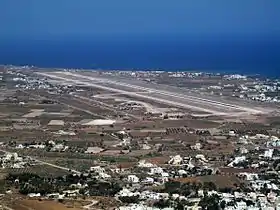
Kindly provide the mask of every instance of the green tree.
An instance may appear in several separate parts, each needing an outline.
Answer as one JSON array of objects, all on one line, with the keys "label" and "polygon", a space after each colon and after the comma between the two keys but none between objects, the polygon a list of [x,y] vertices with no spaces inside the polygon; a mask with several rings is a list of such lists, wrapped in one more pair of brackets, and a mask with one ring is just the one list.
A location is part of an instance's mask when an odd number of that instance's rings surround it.
[{"label": "green tree", "polygon": [[213,195],[209,196],[204,196],[201,200],[199,204],[202,208],[204,210],[218,210],[220,206],[219,205],[219,201],[220,199],[218,195]]},{"label": "green tree", "polygon": [[226,203],[223,199],[223,201],[221,201],[220,206],[222,210],[226,208]]}]

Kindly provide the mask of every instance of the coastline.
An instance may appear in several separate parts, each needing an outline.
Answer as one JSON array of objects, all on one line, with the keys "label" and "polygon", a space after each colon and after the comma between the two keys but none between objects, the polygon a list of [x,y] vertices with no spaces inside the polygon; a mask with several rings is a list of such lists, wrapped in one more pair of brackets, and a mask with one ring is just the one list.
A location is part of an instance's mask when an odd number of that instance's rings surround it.
[{"label": "coastline", "polygon": [[121,70],[125,71],[132,70],[142,70],[185,71],[200,71],[205,72],[253,75],[257,74],[268,77],[280,77],[280,41],[259,40],[251,41],[249,39],[238,41],[232,41],[228,40],[219,42],[215,39],[205,41],[201,40],[181,40],[167,39],[152,41],[155,39],[149,39],[140,41],[134,40],[126,40],[118,41],[118,39],[109,41],[103,40],[72,40],[66,40],[65,42],[57,40],[26,41],[16,42],[11,41],[4,43],[0,43],[0,64],[21,66],[26,65],[31,65],[46,68],[64,68],[87,69],[110,70]]}]

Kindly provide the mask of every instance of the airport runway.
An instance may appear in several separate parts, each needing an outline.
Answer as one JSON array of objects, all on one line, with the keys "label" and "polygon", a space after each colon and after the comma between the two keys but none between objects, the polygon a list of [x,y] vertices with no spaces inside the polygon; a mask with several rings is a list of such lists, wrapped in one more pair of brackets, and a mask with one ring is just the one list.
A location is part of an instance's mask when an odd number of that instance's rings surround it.
[{"label": "airport runway", "polygon": [[[227,115],[238,116],[244,114],[261,114],[265,112],[260,108],[253,108],[227,103],[217,101],[194,96],[189,95],[186,93],[172,91],[157,89],[145,84],[141,85],[136,85],[132,82],[128,80],[124,83],[123,81],[117,81],[113,79],[104,78],[87,76],[83,75],[79,73],[66,72],[60,71],[62,72],[43,72],[45,73],[38,72],[38,74],[54,79],[70,82],[77,84],[81,84],[89,86],[122,94],[130,95],[139,99],[146,99],[155,101],[159,103],[165,104],[176,107],[190,109],[196,111],[205,112],[210,113],[214,115]],[[172,87],[173,89],[176,87]]]}]

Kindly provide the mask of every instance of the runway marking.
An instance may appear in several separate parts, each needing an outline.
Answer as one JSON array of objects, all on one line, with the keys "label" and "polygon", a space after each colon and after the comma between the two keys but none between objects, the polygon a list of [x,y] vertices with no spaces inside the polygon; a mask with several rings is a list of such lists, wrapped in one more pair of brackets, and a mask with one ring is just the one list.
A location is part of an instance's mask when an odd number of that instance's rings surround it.
[{"label": "runway marking", "polygon": [[218,106],[227,107],[235,109],[239,109],[244,111],[256,114],[262,113],[262,111],[245,107],[229,104],[221,102],[197,97],[193,96],[186,96],[181,94],[177,94],[169,92],[148,88],[143,87],[129,84],[117,82],[110,80],[102,78],[98,79],[93,77],[84,76],[79,74],[75,74],[70,72],[56,72],[60,74],[62,74],[60,73],[67,75],[75,77],[84,78],[92,81],[96,81],[97,80],[116,85],[138,89],[143,90],[154,93],[162,94],[163,95],[170,96],[182,99],[193,100],[193,102],[201,103],[202,101],[209,104]]},{"label": "runway marking", "polygon": [[[38,72],[38,74],[48,77],[62,80],[75,83],[76,84],[82,84],[90,86],[123,94],[134,96],[140,98],[150,99],[151,100],[166,104],[189,109],[211,113],[215,115],[238,115],[246,113],[258,114],[262,113],[262,111],[254,109],[239,106],[211,100],[197,97],[193,96],[186,96],[181,94],[177,94],[169,92],[148,88],[138,86],[124,83],[116,82],[107,79],[90,77],[72,73],[68,72],[58,72],[44,73]],[[124,90],[119,89],[85,81],[78,80],[78,78],[81,78],[96,82],[97,81],[126,87],[133,88],[158,94],[165,96],[170,97],[170,100],[160,98],[147,95],[143,95],[136,92],[131,92]],[[222,112],[216,111],[205,108],[185,104],[180,102],[172,101],[172,97],[187,100],[199,104],[204,104],[215,107],[227,108],[230,110],[235,109],[233,110],[244,111],[240,113]],[[77,79],[64,78],[61,74],[73,77]]]}]

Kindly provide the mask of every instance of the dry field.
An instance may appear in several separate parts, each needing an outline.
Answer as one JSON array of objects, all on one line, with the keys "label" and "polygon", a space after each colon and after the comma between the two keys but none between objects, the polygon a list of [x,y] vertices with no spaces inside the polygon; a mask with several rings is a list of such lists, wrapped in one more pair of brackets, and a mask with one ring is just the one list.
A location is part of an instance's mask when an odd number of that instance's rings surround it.
[{"label": "dry field", "polygon": [[58,202],[53,201],[49,201],[45,200],[44,201],[24,199],[25,200],[18,200],[10,207],[15,210],[82,210],[82,208],[80,208],[70,207]]},{"label": "dry field", "polygon": [[235,176],[231,176],[213,175],[208,175],[210,176],[192,177],[186,178],[182,178],[174,179],[174,181],[184,183],[196,183],[201,182],[199,183],[212,182],[216,184],[217,188],[233,188],[236,186],[234,185],[239,185],[241,182],[242,181]]},{"label": "dry field", "polygon": [[46,165],[37,165],[35,166],[31,166],[26,168],[16,169],[2,169],[1,168],[0,173],[4,175],[9,173],[16,174],[27,173],[31,173],[36,174],[43,177],[56,177],[65,175],[69,174],[69,172],[61,169],[56,168]]}]

